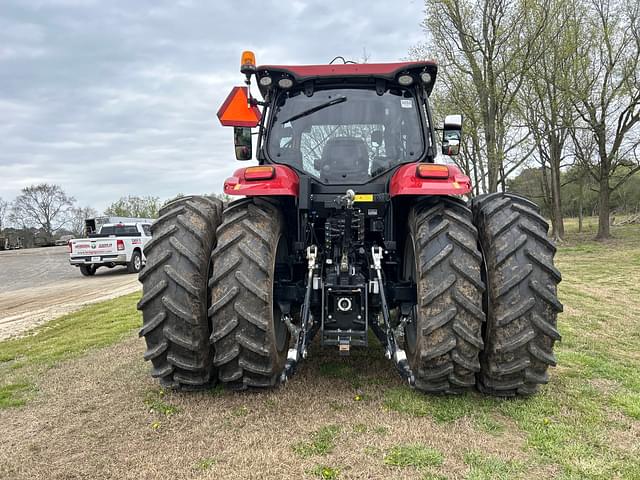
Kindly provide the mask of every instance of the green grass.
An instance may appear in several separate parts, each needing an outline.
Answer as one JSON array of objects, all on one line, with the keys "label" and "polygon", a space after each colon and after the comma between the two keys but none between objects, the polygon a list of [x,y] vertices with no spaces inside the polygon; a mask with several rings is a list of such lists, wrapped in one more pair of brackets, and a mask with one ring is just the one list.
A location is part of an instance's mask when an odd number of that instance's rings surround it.
[{"label": "green grass", "polygon": [[314,477],[324,480],[337,480],[339,477],[339,470],[335,468],[323,465],[317,465],[309,471]]},{"label": "green grass", "polygon": [[504,426],[497,418],[491,408],[494,404],[493,400],[474,393],[457,396],[429,396],[405,386],[387,389],[384,396],[384,408],[417,417],[430,417],[438,423],[445,423],[452,422],[465,417],[471,418],[475,425],[480,429],[492,434],[496,434],[504,431]]},{"label": "green grass", "polygon": [[141,323],[140,315],[136,310],[136,301],[140,295],[137,293],[89,306],[79,311],[54,320],[39,328],[31,335],[0,342],[0,366],[4,367],[10,364],[11,368],[18,368],[27,365],[41,364],[50,366],[57,362],[82,354],[91,348],[108,346],[123,338]]},{"label": "green grass", "polygon": [[217,460],[212,458],[206,458],[197,462],[195,466],[196,470],[205,471],[209,470],[210,469],[217,464]]},{"label": "green grass", "polygon": [[473,451],[464,455],[464,461],[470,467],[470,471],[466,478],[468,480],[509,480],[519,478],[525,469],[524,465],[520,462],[505,460],[479,452]]},{"label": "green grass", "polygon": [[394,447],[384,456],[384,462],[386,465],[400,467],[415,467],[419,468],[439,466],[443,463],[444,457],[440,452],[434,449],[417,444],[410,444],[408,445],[402,445]]},{"label": "green grass", "polygon": [[358,373],[354,371],[352,366],[344,362],[336,361],[327,361],[320,364],[319,368],[319,372],[320,376],[321,376],[333,379],[352,379]]},{"label": "green grass", "polygon": [[180,412],[179,408],[164,401],[163,399],[165,396],[165,391],[161,389],[159,390],[155,390],[148,392],[144,402],[150,413],[154,413],[169,417],[176,414]]},{"label": "green grass", "polygon": [[622,411],[626,415],[637,420],[640,420],[640,394],[636,393],[632,393],[628,392],[619,393],[612,396],[612,400],[614,405],[618,406]]},{"label": "green grass", "polygon": [[[37,387],[37,378],[41,375],[43,370],[52,366],[61,361],[82,355],[90,349],[108,346],[126,337],[134,329],[140,326],[141,320],[135,306],[140,294],[137,293],[89,306],[77,312],[64,316],[36,329],[32,334],[22,337],[0,341],[0,408],[23,406],[32,396]],[[26,378],[27,380],[16,381],[17,378]]]},{"label": "green grass", "polygon": [[445,477],[447,476],[432,472],[425,472],[421,478],[421,480],[448,480],[448,477]]},{"label": "green grass", "polygon": [[19,407],[25,405],[27,401],[36,389],[35,385],[31,383],[9,383],[0,386],[0,409],[14,407]]},{"label": "green grass", "polygon": [[337,438],[341,431],[340,427],[336,425],[327,425],[312,433],[309,440],[297,443],[292,446],[293,451],[302,458],[306,458],[316,455],[326,455],[332,452],[335,447]]}]

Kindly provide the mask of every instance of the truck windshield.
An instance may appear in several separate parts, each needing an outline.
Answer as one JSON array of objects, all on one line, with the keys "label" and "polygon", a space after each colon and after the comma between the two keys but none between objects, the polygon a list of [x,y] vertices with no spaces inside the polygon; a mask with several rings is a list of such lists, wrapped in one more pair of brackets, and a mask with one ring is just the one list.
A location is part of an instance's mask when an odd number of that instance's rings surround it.
[{"label": "truck windshield", "polygon": [[315,91],[311,97],[301,91],[281,92],[277,98],[267,142],[267,151],[271,160],[277,163],[286,164],[310,174],[325,183],[363,183],[399,164],[418,160],[423,155],[425,142],[419,112],[419,103],[410,91],[398,88],[390,90],[379,96],[374,89],[342,88]]}]

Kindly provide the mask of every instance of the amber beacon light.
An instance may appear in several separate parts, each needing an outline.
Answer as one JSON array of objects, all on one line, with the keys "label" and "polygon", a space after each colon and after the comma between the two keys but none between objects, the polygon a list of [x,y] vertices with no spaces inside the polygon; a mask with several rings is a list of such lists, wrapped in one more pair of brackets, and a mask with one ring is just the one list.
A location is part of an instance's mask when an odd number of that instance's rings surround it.
[{"label": "amber beacon light", "polygon": [[255,54],[251,51],[243,51],[241,58],[241,66],[240,70],[242,74],[249,75],[255,73],[256,69],[256,65]]}]

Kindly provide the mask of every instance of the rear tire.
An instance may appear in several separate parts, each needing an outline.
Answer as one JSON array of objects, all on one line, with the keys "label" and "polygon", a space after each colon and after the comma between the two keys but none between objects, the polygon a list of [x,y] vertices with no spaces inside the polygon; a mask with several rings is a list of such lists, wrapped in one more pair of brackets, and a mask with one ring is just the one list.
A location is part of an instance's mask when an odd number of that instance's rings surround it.
[{"label": "rear tire", "polygon": [[249,387],[275,387],[285,364],[290,336],[274,301],[273,292],[276,271],[287,270],[287,244],[284,235],[284,219],[278,208],[270,202],[260,198],[252,199],[247,198],[231,203],[224,212],[223,222],[217,231],[219,242],[212,255],[214,267],[210,285],[212,289],[212,304],[209,313],[213,329],[211,340],[215,347],[214,365],[218,368],[218,379],[233,389],[245,389]]},{"label": "rear tire", "polygon": [[98,268],[93,265],[80,265],[80,271],[83,276],[93,276]]},{"label": "rear tire", "polygon": [[424,200],[411,210],[409,217],[409,233],[404,258],[404,278],[415,280],[417,287],[417,303],[410,322],[405,328],[405,345],[408,361],[414,375],[417,388],[422,391],[436,393],[460,393],[476,385],[475,373],[480,371],[479,352],[483,347],[481,331],[485,316],[482,310],[482,299],[484,284],[481,279],[481,254],[477,247],[477,231],[472,223],[470,211],[462,201],[449,197]]},{"label": "rear tire", "polygon": [[137,307],[143,312],[143,327],[138,334],[145,337],[147,349],[143,357],[154,365],[150,374],[159,380],[162,386],[189,390],[205,387],[216,381],[216,374],[213,364],[213,352],[209,342],[210,326],[207,315],[210,298],[207,282],[211,271],[210,256],[216,242],[216,229],[220,222],[222,203],[214,198],[195,196],[178,199],[162,208],[158,220],[151,226],[152,238],[145,247],[147,264],[138,277],[143,286],[143,295]]},{"label": "rear tire", "polygon": [[127,269],[128,273],[139,273],[142,268],[142,257],[140,252],[136,250],[133,252],[132,257],[130,261],[127,265]]},{"label": "rear tire", "polygon": [[485,300],[488,318],[484,334],[485,350],[480,356],[482,368],[479,378],[478,387],[482,392],[498,396],[527,396],[536,392],[539,384],[548,383],[548,367],[557,365],[553,352],[554,343],[561,338],[557,328],[557,313],[562,311],[562,305],[557,297],[557,285],[561,279],[561,273],[554,267],[553,260],[556,248],[547,236],[548,224],[540,214],[537,205],[522,197],[510,194],[497,193],[475,198],[472,207],[486,263],[488,290]]}]

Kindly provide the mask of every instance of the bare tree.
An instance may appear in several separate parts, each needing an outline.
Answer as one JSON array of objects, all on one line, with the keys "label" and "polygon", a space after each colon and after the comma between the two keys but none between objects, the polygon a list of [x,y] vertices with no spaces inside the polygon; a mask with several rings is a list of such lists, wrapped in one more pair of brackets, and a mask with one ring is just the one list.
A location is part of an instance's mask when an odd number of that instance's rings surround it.
[{"label": "bare tree", "polygon": [[[587,153],[590,142],[595,142],[597,154],[591,157],[584,155],[578,156],[599,186],[599,222],[597,239],[607,239],[610,235],[610,195],[640,169],[638,150],[640,143],[640,89],[640,4],[635,0],[587,0],[583,5],[587,10],[583,24],[582,41],[577,50],[577,59],[572,72],[572,85],[573,103],[579,118],[573,135],[577,150]],[[580,128],[586,129],[591,135],[582,136],[575,133]],[[625,167],[625,174],[616,178],[616,171],[621,167]]]},{"label": "bare tree", "polygon": [[434,122],[441,125],[445,116],[450,113],[462,113],[464,121],[464,134],[461,139],[462,145],[459,156],[451,158],[458,167],[473,180],[474,196],[487,191],[487,183],[484,136],[482,119],[480,115],[478,102],[469,79],[465,76],[444,75],[438,82],[438,87],[431,95],[431,104],[434,111]]},{"label": "bare tree", "polygon": [[[428,40],[424,45],[417,46],[410,51],[412,57],[425,58],[435,54],[441,64],[440,75],[452,77],[463,75],[469,79],[478,104],[478,110],[481,121],[487,160],[488,189],[491,193],[497,191],[499,183],[504,184],[507,175],[504,165],[509,117],[512,113],[517,96],[524,80],[524,75],[538,59],[539,53],[535,48],[536,42],[543,29],[548,11],[547,0],[536,2],[527,1],[507,2],[500,0],[434,0],[425,3],[427,16],[424,25]],[[511,165],[509,169],[514,170],[518,165]]]},{"label": "bare tree", "polygon": [[81,207],[73,208],[70,212],[70,220],[68,229],[75,235],[79,237],[85,234],[85,220],[88,218],[95,218],[99,213],[92,207],[87,206],[85,207]]},{"label": "bare tree", "polygon": [[9,206],[8,202],[4,201],[0,196],[0,233],[5,227],[6,229],[5,219],[7,215],[7,211]]},{"label": "bare tree", "polygon": [[561,170],[566,141],[569,137],[569,129],[573,123],[573,110],[570,92],[570,69],[566,67],[574,61],[580,33],[579,28],[580,18],[574,1],[550,0],[548,20],[538,40],[536,48],[544,52],[539,59],[525,74],[525,81],[520,91],[519,99],[520,113],[525,125],[531,134],[539,162],[542,167],[543,177],[549,180],[544,189],[548,196],[552,225],[552,236],[559,241],[564,235],[561,195]]},{"label": "bare tree", "polygon": [[23,188],[20,195],[14,201],[11,214],[12,221],[24,228],[33,227],[42,229],[48,242],[52,240],[56,231],[68,224],[70,211],[73,207],[74,198],[68,196],[59,185],[44,183]]}]

